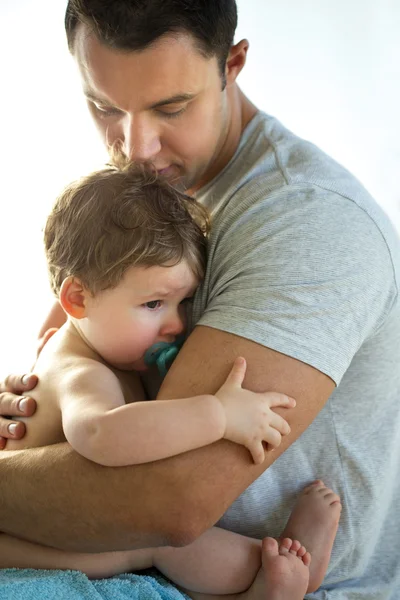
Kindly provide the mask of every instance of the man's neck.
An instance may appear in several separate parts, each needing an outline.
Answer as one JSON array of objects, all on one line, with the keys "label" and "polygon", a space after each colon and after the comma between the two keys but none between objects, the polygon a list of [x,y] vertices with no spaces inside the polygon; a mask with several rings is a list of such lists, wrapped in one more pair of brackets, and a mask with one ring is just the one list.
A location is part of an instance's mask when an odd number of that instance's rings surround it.
[{"label": "man's neck", "polygon": [[239,87],[237,87],[237,91],[239,98],[240,103],[241,121],[241,132],[240,137],[247,126],[256,114],[258,112],[258,108],[246,97]]},{"label": "man's neck", "polygon": [[233,157],[238,147],[243,132],[258,110],[245,95],[236,84],[228,90],[229,97],[228,101],[231,111],[225,139],[223,145],[219,150],[218,154],[221,159],[213,161],[213,168],[207,172],[207,177],[189,190],[187,190],[187,193],[194,196],[202,187],[211,181],[223,170]]}]

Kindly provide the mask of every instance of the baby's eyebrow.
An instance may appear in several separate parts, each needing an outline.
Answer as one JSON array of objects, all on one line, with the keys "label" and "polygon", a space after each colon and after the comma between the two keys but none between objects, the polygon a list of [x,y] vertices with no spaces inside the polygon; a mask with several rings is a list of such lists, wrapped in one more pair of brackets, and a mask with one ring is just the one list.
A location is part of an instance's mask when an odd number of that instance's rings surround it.
[{"label": "baby's eyebrow", "polygon": [[[170,296],[178,293],[183,290],[187,289],[187,286],[181,286],[177,285],[176,287],[174,286],[167,289],[160,289],[153,291],[149,293],[143,294],[142,299],[146,300],[147,299],[161,298]],[[188,290],[188,294],[191,298],[194,294],[194,290]]]},{"label": "baby's eyebrow", "polygon": [[171,289],[167,290],[167,289],[162,290],[158,289],[158,290],[143,291],[143,293],[139,294],[141,300],[144,301],[151,299],[154,299],[166,297],[174,293],[175,289],[171,290]]}]

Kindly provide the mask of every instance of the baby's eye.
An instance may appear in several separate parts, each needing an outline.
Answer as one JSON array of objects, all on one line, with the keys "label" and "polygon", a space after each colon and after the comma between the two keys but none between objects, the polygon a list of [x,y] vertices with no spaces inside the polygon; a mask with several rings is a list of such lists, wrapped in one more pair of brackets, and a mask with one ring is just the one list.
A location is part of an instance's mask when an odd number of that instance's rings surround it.
[{"label": "baby's eye", "polygon": [[155,301],[150,301],[145,303],[144,306],[150,310],[155,310],[161,307],[162,303],[160,300],[153,300]]}]

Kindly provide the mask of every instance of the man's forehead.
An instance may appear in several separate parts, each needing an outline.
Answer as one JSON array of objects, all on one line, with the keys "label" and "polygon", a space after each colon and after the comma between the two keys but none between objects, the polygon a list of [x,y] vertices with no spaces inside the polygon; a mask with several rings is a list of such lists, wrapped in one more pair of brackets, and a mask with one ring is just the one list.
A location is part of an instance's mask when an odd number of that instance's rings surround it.
[{"label": "man's forehead", "polygon": [[210,72],[215,70],[218,76],[218,67],[216,58],[207,59],[196,49],[192,39],[184,34],[161,38],[144,50],[126,52],[106,47],[85,25],[80,25],[75,38],[74,55],[78,64],[83,82],[84,90],[91,96],[101,100],[113,100],[114,93],[123,95],[128,88],[131,93],[144,94],[150,93],[150,98],[146,96],[146,101],[154,101],[182,94],[193,94],[208,82]]},{"label": "man's forehead", "polygon": [[159,38],[142,50],[122,50],[110,47],[101,42],[92,30],[84,24],[80,24],[76,33],[74,45],[74,55],[81,67],[90,73],[99,62],[110,62],[119,63],[122,67],[126,65],[144,65],[152,62],[156,64],[161,59],[169,60],[173,58],[175,62],[192,61],[208,63],[217,57],[207,58],[200,52],[192,36],[184,33],[170,33]]}]

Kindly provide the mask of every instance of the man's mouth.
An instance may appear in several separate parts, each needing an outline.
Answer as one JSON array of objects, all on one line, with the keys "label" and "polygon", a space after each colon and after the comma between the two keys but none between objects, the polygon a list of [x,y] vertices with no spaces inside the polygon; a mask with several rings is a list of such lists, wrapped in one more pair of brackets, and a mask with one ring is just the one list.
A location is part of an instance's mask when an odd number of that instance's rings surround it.
[{"label": "man's mouth", "polygon": [[158,175],[168,179],[176,179],[180,177],[181,175],[179,168],[175,165],[174,164],[158,169],[157,170]]},{"label": "man's mouth", "polygon": [[165,167],[157,169],[157,173],[162,176],[167,177],[173,170],[173,166],[171,165]]}]

